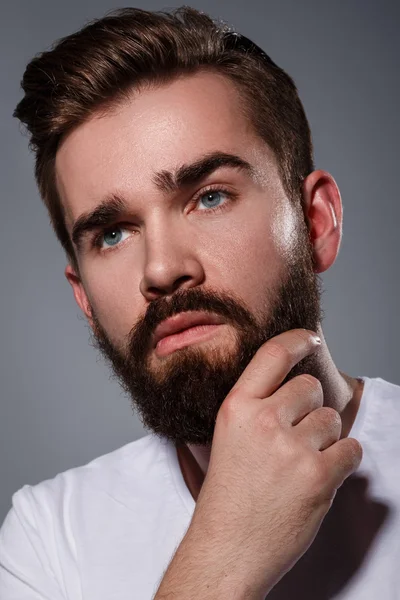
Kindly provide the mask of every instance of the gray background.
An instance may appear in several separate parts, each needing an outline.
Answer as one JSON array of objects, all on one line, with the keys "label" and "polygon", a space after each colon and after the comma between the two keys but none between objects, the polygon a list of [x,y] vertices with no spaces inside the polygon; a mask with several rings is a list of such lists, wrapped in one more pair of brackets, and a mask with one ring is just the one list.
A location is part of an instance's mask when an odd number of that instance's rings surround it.
[{"label": "gray background", "polygon": [[[398,342],[400,331],[399,315],[398,242],[400,211],[398,199],[399,81],[399,6],[397,2],[360,0],[329,2],[320,0],[202,1],[190,5],[225,19],[263,47],[275,61],[292,75],[299,89],[312,128],[317,166],[331,172],[340,186],[344,207],[344,237],[337,263],[323,276],[325,292],[323,299],[325,336],[338,367],[351,375],[379,376],[400,385]],[[109,371],[90,344],[87,326],[81,317],[63,273],[65,258],[52,232],[33,181],[33,159],[17,121],[10,116],[21,95],[19,83],[27,62],[37,53],[49,47],[54,40],[80,28],[87,20],[102,16],[108,10],[129,4],[100,0],[75,1],[35,0],[2,0],[0,34],[0,82],[1,272],[0,524],[11,504],[11,495],[25,483],[33,484],[112,450],[145,434],[117,383],[109,380]],[[153,10],[179,6],[141,1],[136,6]]]}]

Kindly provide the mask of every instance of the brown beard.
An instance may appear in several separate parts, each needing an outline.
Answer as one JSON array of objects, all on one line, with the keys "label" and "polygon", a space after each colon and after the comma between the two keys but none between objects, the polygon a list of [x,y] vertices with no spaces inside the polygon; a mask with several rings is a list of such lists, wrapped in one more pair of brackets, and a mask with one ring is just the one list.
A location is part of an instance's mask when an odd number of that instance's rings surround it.
[{"label": "brown beard", "polygon": [[[101,325],[92,308],[92,315],[95,329],[92,335],[92,343],[103,355],[110,365],[114,374],[138,410],[140,419],[145,427],[163,438],[167,438],[176,444],[211,445],[217,413],[225,398],[261,345],[271,338],[290,329],[304,328],[316,331],[322,319],[322,313],[320,305],[321,285],[319,277],[314,271],[312,246],[306,229],[301,230],[296,248],[288,261],[285,278],[276,291],[268,315],[253,316],[238,298],[231,294],[198,287],[178,291],[169,298],[160,297],[149,304],[145,316],[135,324],[128,336],[125,348],[121,350],[114,345]],[[184,311],[202,311],[216,313],[232,326],[236,339],[236,353],[209,353],[203,348],[192,345],[177,350],[168,356],[157,372],[149,368],[152,338],[156,326],[167,318]],[[302,373],[309,373],[318,378],[320,368],[314,354],[302,360],[289,372],[282,385],[291,378]]]}]

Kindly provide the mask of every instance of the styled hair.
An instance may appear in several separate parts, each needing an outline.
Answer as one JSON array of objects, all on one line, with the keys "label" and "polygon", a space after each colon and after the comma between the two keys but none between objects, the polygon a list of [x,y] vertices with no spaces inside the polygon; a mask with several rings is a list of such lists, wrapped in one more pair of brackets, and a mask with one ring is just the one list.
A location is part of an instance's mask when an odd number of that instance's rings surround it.
[{"label": "styled hair", "polygon": [[208,70],[224,75],[233,82],[238,90],[242,109],[256,132],[274,152],[284,190],[294,202],[301,202],[301,185],[303,180],[314,168],[310,128],[295,85],[291,77],[274,63],[258,46],[222,22],[188,6],[183,6],[169,12],[163,11],[152,12],[136,8],[119,9],[89,23],[79,31],[56,42],[51,49],[38,55],[27,65],[21,84],[25,94],[13,113],[26,127],[30,136],[30,148],[35,152],[35,176],[40,194],[49,212],[51,224],[72,265],[78,269],[74,248],[66,227],[64,210],[56,187],[55,166],[56,153],[61,141],[72,129],[81,124],[97,111],[106,111],[128,96],[130,91],[146,85],[160,85],[171,81],[177,76]]}]

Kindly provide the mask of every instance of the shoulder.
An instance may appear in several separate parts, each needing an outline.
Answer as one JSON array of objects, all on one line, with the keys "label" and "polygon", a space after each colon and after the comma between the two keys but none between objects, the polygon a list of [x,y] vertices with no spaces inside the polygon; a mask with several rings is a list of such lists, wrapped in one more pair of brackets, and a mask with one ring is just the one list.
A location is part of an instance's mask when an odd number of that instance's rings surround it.
[{"label": "shoulder", "polygon": [[79,549],[97,537],[100,524],[107,522],[113,523],[114,530],[119,522],[121,528],[127,527],[127,510],[133,520],[132,530],[135,531],[159,480],[168,480],[164,475],[167,464],[166,440],[150,434],[109,453],[99,457],[80,467],[70,469],[35,485],[25,485],[12,495],[12,505],[0,530],[0,587],[7,585],[17,598],[24,595],[26,586],[21,584],[19,574],[24,572],[24,582],[35,582],[31,586],[47,591],[43,596],[59,599],[65,569],[74,578]]},{"label": "shoulder", "polygon": [[396,384],[379,377],[372,378],[364,378],[365,384],[363,397],[365,406],[364,410],[367,415],[375,418],[377,414],[383,412],[382,417],[385,417],[385,421],[392,419],[396,420],[400,419],[400,386]]},{"label": "shoulder", "polygon": [[153,472],[156,477],[156,472],[165,461],[165,454],[164,449],[166,442],[153,434],[149,434],[139,439],[129,443],[113,451],[96,458],[84,465],[66,470],[58,474],[54,477],[33,485],[25,485],[13,494],[12,501],[13,509],[26,515],[35,513],[37,520],[45,519],[50,515],[62,511],[63,507],[81,503],[85,504],[90,497],[97,496],[100,492],[117,494],[127,480],[133,490],[139,492],[143,487],[143,482],[150,479]]},{"label": "shoulder", "polygon": [[400,438],[398,434],[398,430],[400,426],[400,386],[385,380],[379,377],[373,378],[364,378],[365,385],[355,429],[357,433],[357,428],[362,441],[366,446],[370,446],[373,451],[375,457],[381,456],[383,461],[387,461],[386,455],[400,452]]},{"label": "shoulder", "polygon": [[379,395],[383,399],[392,399],[400,402],[400,385],[395,384],[383,379],[379,377],[370,379],[373,389],[374,393]]}]

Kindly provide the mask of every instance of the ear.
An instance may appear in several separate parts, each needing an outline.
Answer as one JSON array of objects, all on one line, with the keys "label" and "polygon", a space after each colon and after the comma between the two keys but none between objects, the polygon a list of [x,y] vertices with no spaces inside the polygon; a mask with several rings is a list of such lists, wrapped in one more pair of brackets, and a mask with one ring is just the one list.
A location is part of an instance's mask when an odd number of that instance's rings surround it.
[{"label": "ear", "polygon": [[342,235],[342,221],[343,217],[342,204],[339,189],[333,177],[325,171],[317,170],[309,174],[303,183],[304,211],[314,249],[315,272],[319,273],[327,270],[335,261],[339,251]]},{"label": "ear", "polygon": [[89,301],[83,286],[81,279],[72,266],[68,264],[65,270],[65,275],[73,290],[74,296],[77,303],[80,308],[85,315],[92,329],[94,329],[94,325]]}]

